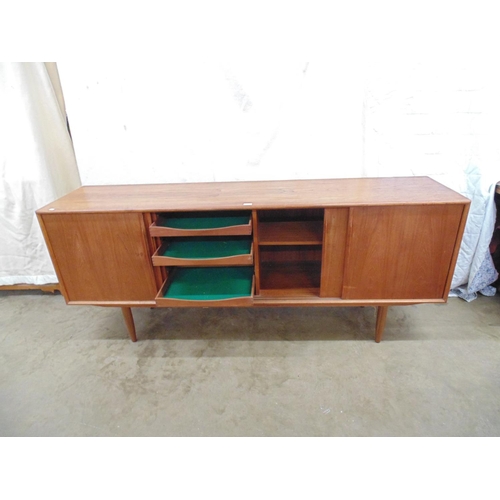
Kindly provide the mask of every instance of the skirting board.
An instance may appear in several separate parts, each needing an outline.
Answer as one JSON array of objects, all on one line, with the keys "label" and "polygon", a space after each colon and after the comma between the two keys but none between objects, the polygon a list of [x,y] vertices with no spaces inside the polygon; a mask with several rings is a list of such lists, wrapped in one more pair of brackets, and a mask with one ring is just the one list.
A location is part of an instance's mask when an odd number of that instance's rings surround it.
[{"label": "skirting board", "polygon": [[58,282],[54,284],[36,285],[27,284],[5,285],[0,285],[0,291],[6,291],[27,290],[40,290],[44,292],[49,292],[53,293],[56,291],[60,291],[60,286]]}]

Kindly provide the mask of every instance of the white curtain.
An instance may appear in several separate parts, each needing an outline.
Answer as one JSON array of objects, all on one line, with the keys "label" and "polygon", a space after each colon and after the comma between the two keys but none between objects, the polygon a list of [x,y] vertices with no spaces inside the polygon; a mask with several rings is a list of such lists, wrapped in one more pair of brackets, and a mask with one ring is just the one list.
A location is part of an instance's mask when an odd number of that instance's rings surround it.
[{"label": "white curtain", "polygon": [[70,135],[67,127],[65,106],[56,63],[0,63],[0,285],[56,283],[57,279],[34,211],[80,186],[80,180]]}]

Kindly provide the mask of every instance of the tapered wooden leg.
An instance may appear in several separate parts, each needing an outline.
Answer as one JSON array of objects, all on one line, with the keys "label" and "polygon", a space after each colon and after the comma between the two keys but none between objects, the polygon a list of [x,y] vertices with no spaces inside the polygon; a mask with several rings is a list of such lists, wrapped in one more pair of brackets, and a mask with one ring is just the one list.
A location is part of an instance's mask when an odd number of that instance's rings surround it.
[{"label": "tapered wooden leg", "polygon": [[382,339],[382,337],[386,321],[388,309],[388,306],[380,306],[377,308],[376,329],[375,342],[379,343]]},{"label": "tapered wooden leg", "polygon": [[132,313],[131,308],[127,307],[121,307],[122,311],[125,321],[129,334],[130,338],[132,342],[136,342],[137,341],[135,328],[134,321]]}]

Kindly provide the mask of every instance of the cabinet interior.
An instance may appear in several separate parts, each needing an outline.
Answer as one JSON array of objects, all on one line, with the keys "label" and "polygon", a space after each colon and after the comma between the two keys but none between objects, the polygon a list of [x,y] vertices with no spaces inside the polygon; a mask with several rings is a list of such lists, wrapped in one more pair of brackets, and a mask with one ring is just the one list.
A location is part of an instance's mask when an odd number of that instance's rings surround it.
[{"label": "cabinet interior", "polygon": [[324,215],[323,209],[296,209],[280,210],[263,210],[258,212],[258,254],[259,288],[258,293],[264,296],[279,297],[308,295],[319,295],[321,276],[321,268]]},{"label": "cabinet interior", "polygon": [[[164,267],[163,276],[169,276],[164,285],[166,298],[177,285],[177,280],[184,279],[185,271],[177,272],[177,267],[219,267],[219,271],[224,272],[227,266],[247,266],[258,277],[255,291],[257,295],[272,296],[282,296],[319,295],[320,284],[324,217],[324,209],[274,209],[270,210],[259,210],[254,213],[252,228],[252,211],[230,211],[166,213],[155,214],[150,230],[151,236],[156,235],[156,246],[153,258],[153,265]],[[209,271],[186,271],[198,277],[217,275]],[[206,283],[206,288],[210,289],[213,283]],[[203,280],[197,286],[203,286]]]}]

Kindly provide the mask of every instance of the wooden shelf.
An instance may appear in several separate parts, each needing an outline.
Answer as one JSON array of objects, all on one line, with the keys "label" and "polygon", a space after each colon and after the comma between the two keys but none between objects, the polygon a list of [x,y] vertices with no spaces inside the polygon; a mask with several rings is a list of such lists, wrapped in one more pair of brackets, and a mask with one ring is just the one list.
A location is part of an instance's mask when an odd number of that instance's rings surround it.
[{"label": "wooden shelf", "polygon": [[153,266],[215,266],[252,265],[253,261],[253,246],[251,238],[245,237],[226,237],[208,238],[193,237],[189,238],[172,238],[165,242],[154,254],[152,258]]},{"label": "wooden shelf", "polygon": [[313,299],[315,300],[319,298],[319,288],[289,288],[279,289],[275,288],[273,289],[261,289],[260,294],[254,297],[254,300],[275,299],[287,300],[288,299]]},{"label": "wooden shelf", "polygon": [[315,245],[322,244],[323,236],[323,221],[281,221],[277,222],[259,222],[259,245]]},{"label": "wooden shelf", "polygon": [[246,212],[200,212],[178,213],[160,214],[157,220],[150,226],[149,230],[152,237],[177,236],[207,236],[240,235],[252,235],[251,211]]},{"label": "wooden shelf", "polygon": [[156,305],[166,307],[200,307],[223,306],[248,306],[252,305],[254,285],[252,267],[222,267],[218,268],[210,267],[195,268],[182,267],[173,269],[156,298]]},{"label": "wooden shelf", "polygon": [[319,296],[321,265],[321,261],[273,262],[262,262],[260,269],[260,294],[263,296]]}]

